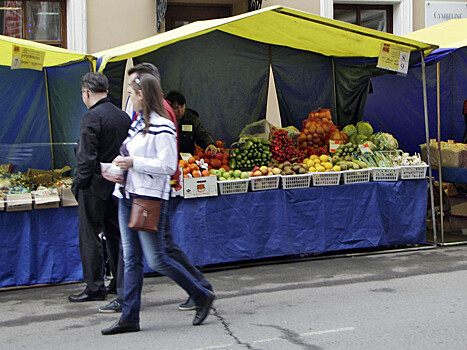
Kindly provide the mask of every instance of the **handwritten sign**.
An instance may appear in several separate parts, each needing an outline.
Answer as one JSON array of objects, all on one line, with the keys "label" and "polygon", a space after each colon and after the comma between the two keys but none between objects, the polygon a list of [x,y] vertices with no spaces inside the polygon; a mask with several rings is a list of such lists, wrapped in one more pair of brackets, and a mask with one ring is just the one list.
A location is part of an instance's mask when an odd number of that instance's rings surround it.
[{"label": "handwritten sign", "polygon": [[403,46],[394,44],[385,43],[381,43],[381,47],[380,54],[378,60],[377,67],[379,68],[397,72],[406,75],[408,70],[410,55],[410,50]]},{"label": "handwritten sign", "polygon": [[330,140],[329,143],[329,152],[333,153],[336,152],[337,148],[341,145],[341,141],[334,140]]},{"label": "handwritten sign", "polygon": [[44,59],[45,57],[45,52],[38,50],[17,45],[13,45],[11,69],[30,69],[42,71]]}]

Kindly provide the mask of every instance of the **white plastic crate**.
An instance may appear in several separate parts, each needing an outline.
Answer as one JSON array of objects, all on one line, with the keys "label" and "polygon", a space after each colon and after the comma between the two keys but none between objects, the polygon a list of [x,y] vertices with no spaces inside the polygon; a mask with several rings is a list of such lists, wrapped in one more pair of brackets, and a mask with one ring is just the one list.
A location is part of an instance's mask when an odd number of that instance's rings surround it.
[{"label": "white plastic crate", "polygon": [[313,186],[330,186],[339,185],[340,179],[342,172],[343,171],[332,171],[328,172],[316,172],[312,173],[313,182]]},{"label": "white plastic crate", "polygon": [[269,176],[265,176],[251,177],[250,180],[251,187],[252,191],[266,190],[271,189],[278,189],[281,176],[282,175],[271,175]]},{"label": "white plastic crate", "polygon": [[344,184],[362,183],[369,182],[370,180],[371,168],[364,168],[366,169],[353,170],[343,171],[343,180]]},{"label": "white plastic crate", "polygon": [[286,175],[282,175],[282,185],[283,189],[287,189],[304,188],[310,187],[310,184],[312,175],[313,174],[309,173],[308,174]]},{"label": "white plastic crate", "polygon": [[237,179],[239,180],[218,181],[219,191],[221,195],[234,194],[242,193],[246,193],[248,190],[249,179]]},{"label": "white plastic crate", "polygon": [[424,164],[425,165],[407,166],[401,166],[400,169],[400,177],[402,180],[415,179],[424,179],[426,176],[426,172],[428,168],[428,165]]},{"label": "white plastic crate", "polygon": [[398,179],[400,167],[378,167],[376,168],[372,168],[372,180],[375,181],[397,181]]}]

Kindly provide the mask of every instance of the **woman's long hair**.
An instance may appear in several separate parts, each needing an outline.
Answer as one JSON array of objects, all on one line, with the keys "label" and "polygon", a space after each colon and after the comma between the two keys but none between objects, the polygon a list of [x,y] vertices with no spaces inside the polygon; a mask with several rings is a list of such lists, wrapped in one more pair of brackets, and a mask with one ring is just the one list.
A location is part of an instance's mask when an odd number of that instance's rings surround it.
[{"label": "woman's long hair", "polygon": [[150,114],[152,111],[158,114],[163,117],[168,119],[166,113],[162,98],[162,91],[159,79],[150,74],[144,73],[139,75],[132,81],[131,85],[135,92],[142,91],[143,95],[142,108],[143,106],[143,115],[145,126],[143,133],[146,134],[149,128],[149,122]]}]

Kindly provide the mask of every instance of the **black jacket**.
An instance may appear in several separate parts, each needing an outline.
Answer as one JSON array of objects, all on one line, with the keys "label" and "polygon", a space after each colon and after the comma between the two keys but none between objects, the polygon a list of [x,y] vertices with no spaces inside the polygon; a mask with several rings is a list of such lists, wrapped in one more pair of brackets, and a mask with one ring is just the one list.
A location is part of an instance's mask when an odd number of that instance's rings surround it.
[{"label": "black jacket", "polygon": [[187,108],[185,114],[178,122],[179,138],[178,137],[179,147],[179,152],[185,153],[189,153],[194,154],[194,146],[195,142],[198,146],[205,149],[210,144],[216,145],[216,141],[204,128],[201,123],[198,113],[196,111]]},{"label": "black jacket", "polygon": [[127,114],[118,108],[110,102],[109,98],[103,98],[90,108],[84,115],[81,122],[80,130],[80,134],[76,151],[77,163],[73,185],[73,191],[76,197],[79,189],[90,187],[93,193],[105,200],[113,192],[114,184],[102,178],[100,168],[100,162],[108,163],[112,161],[119,153],[120,146],[126,137],[131,123],[130,119]]}]

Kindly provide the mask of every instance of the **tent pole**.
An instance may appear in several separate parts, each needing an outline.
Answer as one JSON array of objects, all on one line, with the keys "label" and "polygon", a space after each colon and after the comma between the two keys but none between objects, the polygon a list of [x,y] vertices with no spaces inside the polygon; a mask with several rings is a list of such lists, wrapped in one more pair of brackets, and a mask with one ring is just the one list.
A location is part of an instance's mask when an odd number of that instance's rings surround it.
[{"label": "tent pole", "polygon": [[335,121],[335,125],[339,125],[339,121],[338,123],[339,118],[337,106],[337,100],[336,79],[335,64],[334,57],[331,57],[332,66],[333,78],[333,83],[334,101],[334,109]]},{"label": "tent pole", "polygon": [[47,110],[48,119],[49,133],[50,140],[51,160],[51,167],[53,171],[55,168],[54,158],[53,141],[52,127],[51,123],[50,106],[49,93],[48,84],[48,80],[46,68],[43,68],[45,80],[45,88],[46,92]]},{"label": "tent pole", "polygon": [[441,244],[445,244],[444,237],[444,212],[443,197],[444,189],[443,191],[442,172],[442,163],[441,148],[440,113],[440,62],[437,62],[437,131],[438,153],[438,165],[439,185],[440,191],[439,189],[440,197],[440,228]]},{"label": "tent pole", "polygon": [[427,159],[429,167],[429,179],[430,201],[432,215],[433,229],[433,234],[434,244],[436,247],[438,243],[437,241],[436,218],[434,210],[433,182],[432,174],[431,161],[430,149],[429,144],[429,125],[428,114],[427,101],[426,80],[426,76],[424,55],[422,50],[420,50],[421,58],[422,75],[423,89],[424,115],[425,119],[425,127],[427,150]]}]

